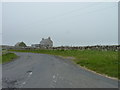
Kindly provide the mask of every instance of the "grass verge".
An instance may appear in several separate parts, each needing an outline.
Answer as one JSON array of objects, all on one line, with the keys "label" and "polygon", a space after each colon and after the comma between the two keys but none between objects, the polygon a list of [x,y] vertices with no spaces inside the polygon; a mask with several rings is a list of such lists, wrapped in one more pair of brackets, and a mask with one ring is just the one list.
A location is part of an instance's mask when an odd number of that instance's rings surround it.
[{"label": "grass verge", "polygon": [[39,53],[48,54],[57,55],[67,57],[72,57],[76,58],[72,61],[74,61],[81,66],[83,66],[94,71],[98,73],[104,74],[111,77],[115,77],[120,79],[120,77],[119,76],[120,74],[118,75],[119,71],[118,73],[118,65],[120,65],[120,60],[118,60],[118,52],[114,51],[106,51],[90,50],[13,50],[11,51],[26,52]]},{"label": "grass verge", "polygon": [[2,54],[2,56],[0,56],[0,63],[3,63],[1,64],[8,62],[9,62],[18,57],[16,54],[12,53],[5,53],[7,54]]}]

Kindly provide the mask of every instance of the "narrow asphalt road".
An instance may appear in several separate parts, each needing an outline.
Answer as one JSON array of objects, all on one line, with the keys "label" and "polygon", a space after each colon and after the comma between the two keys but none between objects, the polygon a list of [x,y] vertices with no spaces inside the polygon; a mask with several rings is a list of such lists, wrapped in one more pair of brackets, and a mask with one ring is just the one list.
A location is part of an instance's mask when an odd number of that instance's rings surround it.
[{"label": "narrow asphalt road", "polygon": [[12,62],[4,64],[3,63],[2,70],[2,82],[3,88],[118,88],[118,82],[117,80],[113,80],[99,75],[95,74],[77,66],[74,64],[69,60],[60,58],[56,56],[44,54],[30,53],[26,53],[14,52],[20,57]]}]

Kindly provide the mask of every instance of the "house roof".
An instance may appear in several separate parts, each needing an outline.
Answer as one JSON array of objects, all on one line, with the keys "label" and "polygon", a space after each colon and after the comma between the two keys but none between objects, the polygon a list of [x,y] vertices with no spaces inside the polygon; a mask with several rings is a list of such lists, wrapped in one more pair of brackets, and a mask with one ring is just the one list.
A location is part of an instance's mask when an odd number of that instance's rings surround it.
[{"label": "house roof", "polygon": [[19,42],[14,45],[16,46],[25,46],[27,45],[23,42]]},{"label": "house roof", "polygon": [[43,38],[40,42],[41,45],[50,44],[54,43],[53,42],[50,38],[50,37],[46,39]]}]

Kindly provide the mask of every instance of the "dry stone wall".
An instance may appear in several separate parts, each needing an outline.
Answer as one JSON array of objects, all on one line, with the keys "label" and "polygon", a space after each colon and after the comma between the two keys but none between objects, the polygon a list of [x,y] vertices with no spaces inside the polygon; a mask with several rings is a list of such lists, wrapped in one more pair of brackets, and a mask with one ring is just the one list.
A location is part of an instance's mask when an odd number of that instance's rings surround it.
[{"label": "dry stone wall", "polygon": [[[99,50],[106,51],[111,50],[112,51],[116,51],[120,50],[120,45],[103,45],[105,46],[101,45],[97,45],[95,46],[74,46],[76,47],[72,46],[74,47],[67,46],[53,47],[49,48],[45,48],[43,49],[57,50]],[[21,47],[9,46],[5,46],[1,48],[4,49],[9,49],[22,50],[37,50],[42,49],[44,48],[34,47]]]}]

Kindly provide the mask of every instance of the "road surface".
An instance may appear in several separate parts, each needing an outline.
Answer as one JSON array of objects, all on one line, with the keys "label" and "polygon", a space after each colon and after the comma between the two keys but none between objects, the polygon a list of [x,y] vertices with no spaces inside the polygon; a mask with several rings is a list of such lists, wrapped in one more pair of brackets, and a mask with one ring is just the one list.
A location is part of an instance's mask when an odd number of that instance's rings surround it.
[{"label": "road surface", "polygon": [[3,88],[117,88],[118,86],[118,81],[116,80],[110,79],[93,73],[77,66],[70,61],[71,60],[63,59],[61,58],[56,56],[44,54],[30,53],[26,53],[14,52],[19,56],[20,56],[19,58],[9,63],[3,64],[2,68],[3,72],[2,76],[3,80],[2,82]]}]

